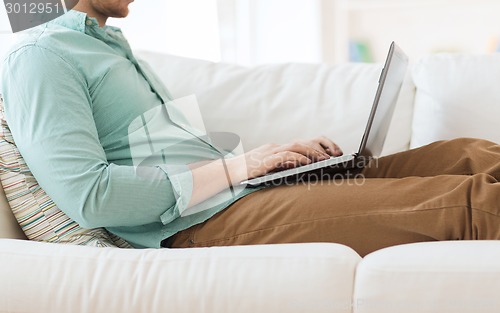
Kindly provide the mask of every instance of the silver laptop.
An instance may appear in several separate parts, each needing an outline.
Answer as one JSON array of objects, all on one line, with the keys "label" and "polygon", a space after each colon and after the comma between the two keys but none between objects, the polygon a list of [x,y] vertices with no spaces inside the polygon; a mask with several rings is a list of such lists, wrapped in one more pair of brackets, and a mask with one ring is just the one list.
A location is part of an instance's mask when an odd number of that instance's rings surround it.
[{"label": "silver laptop", "polygon": [[370,158],[380,156],[383,148],[393,114],[400,92],[404,79],[408,65],[408,58],[404,52],[392,41],[384,67],[380,76],[378,87],[373,104],[363,136],[357,153],[335,157],[310,164],[268,174],[241,182],[242,185],[255,186],[266,184],[279,184],[285,181],[292,180],[300,175],[306,175],[309,173],[315,173],[319,170],[334,168],[341,171],[346,171],[351,168],[363,166]]}]

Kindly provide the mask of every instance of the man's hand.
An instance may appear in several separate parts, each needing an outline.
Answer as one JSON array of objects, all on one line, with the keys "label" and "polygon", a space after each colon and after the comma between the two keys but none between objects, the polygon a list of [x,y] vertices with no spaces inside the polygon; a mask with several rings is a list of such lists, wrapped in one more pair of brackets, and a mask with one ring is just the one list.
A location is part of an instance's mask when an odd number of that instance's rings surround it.
[{"label": "man's hand", "polygon": [[187,208],[196,205],[233,185],[237,185],[244,180],[264,175],[272,171],[304,165],[314,162],[327,159],[331,156],[339,156],[344,154],[334,142],[322,136],[309,140],[299,140],[289,144],[269,144],[265,145],[233,158],[222,160],[213,160],[191,164],[190,166],[193,178],[193,192]]},{"label": "man's hand", "polygon": [[228,167],[231,174],[233,184],[248,179],[264,175],[270,172],[280,170],[296,167],[327,159],[333,156],[341,156],[343,153],[339,147],[332,141],[325,137],[321,136],[310,140],[298,140],[289,144],[268,144],[255,149],[233,159],[227,160]]}]

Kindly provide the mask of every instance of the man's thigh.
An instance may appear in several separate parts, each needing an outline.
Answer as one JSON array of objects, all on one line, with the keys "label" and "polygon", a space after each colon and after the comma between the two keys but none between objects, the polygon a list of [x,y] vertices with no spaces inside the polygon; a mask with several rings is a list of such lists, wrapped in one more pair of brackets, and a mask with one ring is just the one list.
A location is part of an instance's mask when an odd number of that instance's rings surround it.
[{"label": "man's thigh", "polygon": [[[471,210],[470,201],[472,185],[483,184],[494,187],[500,193],[500,188],[488,175],[466,176],[451,175],[434,177],[412,177],[400,179],[382,179],[319,181],[314,184],[304,184],[274,187],[258,191],[239,200],[207,221],[181,232],[173,238],[172,247],[192,247],[311,242],[334,242],[350,246],[363,255],[381,248],[398,244],[435,240],[464,239],[471,239]],[[497,197],[481,201],[496,201]]]},{"label": "man's thigh", "polygon": [[500,145],[486,140],[469,138],[459,138],[452,140],[438,141],[425,146],[382,157],[371,162],[369,166],[364,169],[363,173],[366,177],[377,178],[399,178],[411,176],[417,176],[426,177],[442,175],[472,175],[482,173],[488,174],[500,180]]}]

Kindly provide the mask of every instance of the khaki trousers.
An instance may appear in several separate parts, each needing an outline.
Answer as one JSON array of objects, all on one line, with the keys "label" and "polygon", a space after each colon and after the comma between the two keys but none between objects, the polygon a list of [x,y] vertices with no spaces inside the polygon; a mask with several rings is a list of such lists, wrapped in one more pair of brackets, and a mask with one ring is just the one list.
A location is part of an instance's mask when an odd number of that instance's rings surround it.
[{"label": "khaki trousers", "polygon": [[362,256],[379,249],[399,244],[443,240],[500,239],[500,146],[487,140],[463,139],[437,142],[423,147],[374,160],[362,172],[364,179],[340,179],[274,187],[258,191],[239,200],[207,221],[180,232],[169,239],[170,247],[175,248],[309,242],[332,242],[350,246]]}]

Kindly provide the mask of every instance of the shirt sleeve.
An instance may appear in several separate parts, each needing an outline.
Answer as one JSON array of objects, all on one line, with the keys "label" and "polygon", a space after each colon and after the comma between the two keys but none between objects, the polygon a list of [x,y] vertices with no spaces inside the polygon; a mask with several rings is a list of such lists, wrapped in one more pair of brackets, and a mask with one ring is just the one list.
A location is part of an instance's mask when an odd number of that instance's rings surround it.
[{"label": "shirt sleeve", "polygon": [[41,186],[63,212],[85,228],[132,226],[171,221],[179,216],[179,210],[189,202],[187,198],[191,195],[192,177],[184,173],[171,179],[163,169],[153,166],[147,168],[148,175],[138,175],[135,166],[123,166],[109,163],[99,139],[92,112],[92,104],[85,78],[70,64],[50,50],[35,45],[22,48],[9,56],[4,63],[2,77],[7,119],[17,145],[26,162]]}]

